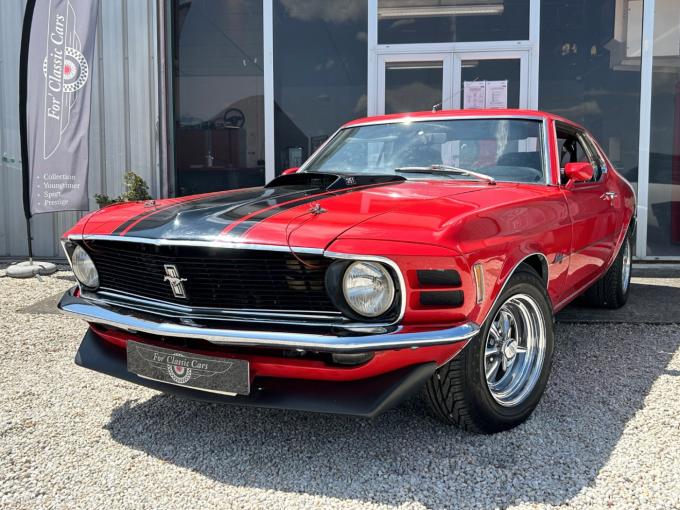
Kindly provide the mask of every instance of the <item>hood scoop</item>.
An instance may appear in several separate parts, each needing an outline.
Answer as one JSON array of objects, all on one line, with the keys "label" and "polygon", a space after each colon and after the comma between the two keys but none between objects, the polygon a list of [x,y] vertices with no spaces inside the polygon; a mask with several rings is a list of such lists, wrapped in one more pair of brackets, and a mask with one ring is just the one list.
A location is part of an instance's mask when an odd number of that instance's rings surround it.
[{"label": "hood scoop", "polygon": [[329,191],[348,188],[391,183],[400,183],[406,180],[403,176],[393,175],[347,174],[313,173],[297,173],[279,176],[268,183],[264,188],[315,188]]}]

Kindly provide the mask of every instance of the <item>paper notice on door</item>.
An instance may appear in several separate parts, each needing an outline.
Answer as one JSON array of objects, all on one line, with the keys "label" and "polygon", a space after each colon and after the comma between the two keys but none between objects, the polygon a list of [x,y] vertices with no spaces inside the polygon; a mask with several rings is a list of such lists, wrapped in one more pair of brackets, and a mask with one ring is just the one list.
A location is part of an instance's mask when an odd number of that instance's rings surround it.
[{"label": "paper notice on door", "polygon": [[464,81],[464,94],[463,109],[481,109],[485,108],[486,98],[486,86],[487,82],[483,81]]},{"label": "paper notice on door", "polygon": [[503,80],[501,81],[486,81],[485,94],[486,109],[506,109],[508,100],[508,80]]}]

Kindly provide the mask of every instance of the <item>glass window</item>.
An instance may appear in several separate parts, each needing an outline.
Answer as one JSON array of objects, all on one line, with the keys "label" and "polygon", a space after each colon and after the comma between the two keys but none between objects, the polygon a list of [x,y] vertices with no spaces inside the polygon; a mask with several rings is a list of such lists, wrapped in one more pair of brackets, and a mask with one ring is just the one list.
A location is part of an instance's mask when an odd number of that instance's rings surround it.
[{"label": "glass window", "polygon": [[637,171],[639,147],[640,62],[640,41],[634,34],[641,29],[641,18],[628,9],[628,1],[609,0],[541,0],[541,22],[539,100],[539,108],[562,116],[582,125],[592,133],[617,169],[631,182],[637,181]]},{"label": "glass window", "polygon": [[441,104],[443,97],[443,61],[434,61],[430,62],[387,62],[385,68],[385,114],[421,111],[431,111],[435,105]]},{"label": "glass window", "polygon": [[383,44],[494,41],[517,40],[529,40],[529,24],[530,0],[378,0],[378,43]]},{"label": "glass window", "polygon": [[218,2],[207,0],[173,0],[173,51],[174,55],[173,78],[175,133],[175,163],[178,195],[260,185],[264,183],[264,126],[262,20],[262,3],[239,0],[229,0]]},{"label": "glass window", "polygon": [[529,120],[492,118],[476,120],[446,120],[390,123],[345,128],[305,167],[303,171],[332,173],[399,174],[411,179],[426,178],[463,178],[459,175],[445,173],[447,168],[429,173],[432,165],[441,165],[479,172],[493,177],[501,181],[536,183],[544,182],[544,168],[541,147],[541,122]]},{"label": "glass window", "polygon": [[593,182],[599,180],[601,173],[596,156],[591,156],[597,153],[591,146],[587,151],[584,145],[587,141],[585,134],[570,127],[557,123],[556,130],[557,147],[560,160],[560,178],[562,184],[566,184],[565,168],[568,163],[587,162],[592,163],[594,167]]},{"label": "glass window", "polygon": [[485,59],[483,60],[463,60],[461,63],[461,79],[460,90],[465,90],[465,82],[482,81],[507,81],[507,108],[520,108],[520,100],[521,64],[520,59]]},{"label": "glass window", "polygon": [[652,78],[651,140],[650,151],[647,241],[647,256],[680,256],[680,4],[675,0],[657,0],[655,15],[653,71]]},{"label": "glass window", "polygon": [[300,166],[342,123],[366,115],[367,71],[367,2],[363,0],[274,0],[274,83],[275,105],[275,168],[277,175],[286,168]]}]

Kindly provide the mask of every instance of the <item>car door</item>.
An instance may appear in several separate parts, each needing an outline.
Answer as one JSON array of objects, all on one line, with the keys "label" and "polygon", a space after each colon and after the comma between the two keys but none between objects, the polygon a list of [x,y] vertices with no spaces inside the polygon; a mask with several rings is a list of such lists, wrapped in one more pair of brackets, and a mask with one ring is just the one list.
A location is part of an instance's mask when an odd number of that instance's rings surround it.
[{"label": "car door", "polygon": [[[597,279],[606,268],[615,245],[616,219],[616,211],[614,207],[615,193],[610,187],[609,175],[605,163],[591,144],[585,133],[566,124],[556,123],[556,127],[562,191],[567,201],[572,223],[572,239],[567,280],[567,288],[576,291]],[[593,180],[573,183],[568,186],[563,176],[565,165],[571,162],[590,162],[594,169]]]}]

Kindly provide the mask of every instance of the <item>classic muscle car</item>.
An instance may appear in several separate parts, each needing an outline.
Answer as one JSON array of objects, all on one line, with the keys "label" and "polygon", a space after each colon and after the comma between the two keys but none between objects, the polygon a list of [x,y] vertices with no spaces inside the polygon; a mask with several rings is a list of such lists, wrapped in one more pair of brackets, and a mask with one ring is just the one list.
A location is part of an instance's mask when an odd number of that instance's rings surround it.
[{"label": "classic muscle car", "polygon": [[298,169],[289,169],[262,187],[111,206],[87,215],[63,236],[63,245],[79,284],[64,295],[59,309],[90,324],[76,357],[77,365],[183,397],[243,405],[374,416],[422,389],[437,417],[472,431],[490,433],[515,427],[531,414],[546,387],[554,353],[553,315],[579,296],[596,307],[621,307],[628,299],[635,214],[634,192],[589,133],[574,123],[544,112],[516,110],[475,111],[465,110],[388,115],[357,120],[344,125]]}]

